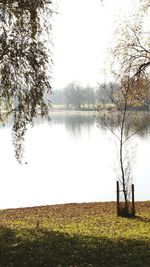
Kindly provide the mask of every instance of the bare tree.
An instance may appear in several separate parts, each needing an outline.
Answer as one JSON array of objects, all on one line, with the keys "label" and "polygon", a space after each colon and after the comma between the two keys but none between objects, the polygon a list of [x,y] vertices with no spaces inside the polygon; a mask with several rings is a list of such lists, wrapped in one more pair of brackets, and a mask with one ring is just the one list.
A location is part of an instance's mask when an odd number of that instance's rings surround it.
[{"label": "bare tree", "polygon": [[123,212],[122,214],[126,215],[130,214],[131,186],[132,182],[132,153],[131,148],[128,147],[128,143],[131,138],[143,128],[143,117],[144,115],[141,111],[139,115],[135,111],[135,107],[141,107],[146,95],[148,88],[148,81],[145,76],[138,78],[130,78],[130,73],[126,74],[122,79],[116,81],[116,83],[111,83],[111,89],[107,90],[108,87],[105,88],[107,94],[110,98],[113,108],[110,110],[107,103],[103,103],[103,109],[100,116],[104,124],[113,134],[117,138],[119,147],[119,166],[120,174],[119,179],[121,186],[121,191],[123,192],[123,196],[125,205],[122,206]]},{"label": "bare tree", "polygon": [[[130,185],[132,181],[131,172],[132,166],[131,161],[128,157],[128,153],[126,153],[125,147],[131,138],[142,129],[143,125],[142,115],[136,116],[135,110],[143,110],[149,93],[149,82],[148,78],[149,74],[150,58],[150,40],[149,42],[150,33],[146,28],[145,20],[148,12],[149,1],[143,1],[139,12],[142,16],[137,16],[140,14],[133,14],[134,20],[129,20],[119,24],[115,38],[115,44],[111,51],[112,59],[111,72],[114,76],[114,80],[117,85],[117,90],[112,87],[111,93],[105,88],[113,104],[113,110],[104,112],[104,123],[116,137],[119,142],[119,162],[121,174],[120,179],[125,205],[124,210],[125,214],[129,215],[130,189]],[[105,110],[107,110],[106,106]]]}]

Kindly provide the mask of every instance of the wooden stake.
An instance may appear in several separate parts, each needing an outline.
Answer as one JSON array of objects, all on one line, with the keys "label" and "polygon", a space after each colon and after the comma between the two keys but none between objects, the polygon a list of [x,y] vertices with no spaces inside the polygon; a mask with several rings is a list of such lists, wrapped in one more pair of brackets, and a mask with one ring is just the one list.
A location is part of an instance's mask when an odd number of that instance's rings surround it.
[{"label": "wooden stake", "polygon": [[119,200],[119,181],[117,181],[117,215],[121,214],[120,213]]},{"label": "wooden stake", "polygon": [[132,212],[134,216],[135,214],[135,208],[134,195],[134,184],[132,184]]}]

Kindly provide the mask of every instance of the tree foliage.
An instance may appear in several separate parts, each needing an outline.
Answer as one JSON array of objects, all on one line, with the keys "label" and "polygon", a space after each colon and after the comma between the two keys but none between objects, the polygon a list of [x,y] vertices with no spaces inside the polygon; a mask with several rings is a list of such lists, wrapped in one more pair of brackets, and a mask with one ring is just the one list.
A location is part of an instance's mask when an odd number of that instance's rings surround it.
[{"label": "tree foliage", "polygon": [[50,34],[51,25],[49,25],[50,21],[45,17],[52,17],[51,1],[41,0],[0,0],[0,25],[1,23],[0,32],[0,98],[2,101],[7,103],[7,113],[13,117],[13,141],[15,145],[16,160],[21,161],[22,153],[22,148],[24,137],[28,123],[32,122],[34,117],[37,116],[37,110],[42,116],[48,116],[48,108],[43,97],[45,92],[51,92],[50,77],[47,68],[50,60],[50,67],[51,65],[51,55],[48,53],[46,41],[44,44],[45,35],[42,29],[47,29]]},{"label": "tree foliage", "polygon": [[114,71],[116,76],[116,70],[118,71],[117,76],[122,79],[122,75],[125,77],[130,77],[130,80],[135,78],[136,80],[141,75],[149,73],[150,61],[150,42],[149,19],[149,0],[139,0],[140,4],[139,8],[134,12],[131,17],[121,21],[122,22],[118,25],[114,35],[114,40],[115,44],[112,50],[113,54]]},{"label": "tree foliage", "polygon": [[77,82],[71,82],[73,83],[69,83],[64,89],[64,101],[67,109],[71,108],[72,107],[73,107],[78,110],[79,108],[80,110],[81,105],[84,101],[84,94],[82,86]]},{"label": "tree foliage", "polygon": [[78,81],[73,81],[66,86],[62,92],[62,96],[64,101],[64,103],[67,109],[74,108],[72,109],[80,110],[81,108],[84,109],[90,109],[90,105],[94,106],[96,100],[95,89],[89,86],[84,87],[77,82]]}]

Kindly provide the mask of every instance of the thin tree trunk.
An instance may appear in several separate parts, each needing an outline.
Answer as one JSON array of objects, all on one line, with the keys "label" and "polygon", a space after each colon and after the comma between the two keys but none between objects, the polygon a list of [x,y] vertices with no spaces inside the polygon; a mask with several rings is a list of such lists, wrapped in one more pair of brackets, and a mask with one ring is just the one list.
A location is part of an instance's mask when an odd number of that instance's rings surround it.
[{"label": "thin tree trunk", "polygon": [[124,129],[125,123],[125,119],[127,108],[127,104],[125,103],[123,115],[121,127],[121,131],[120,146],[120,165],[121,169],[122,181],[123,191],[125,203],[126,212],[128,212],[128,200],[127,196],[126,183],[124,170],[123,159],[123,139]]}]

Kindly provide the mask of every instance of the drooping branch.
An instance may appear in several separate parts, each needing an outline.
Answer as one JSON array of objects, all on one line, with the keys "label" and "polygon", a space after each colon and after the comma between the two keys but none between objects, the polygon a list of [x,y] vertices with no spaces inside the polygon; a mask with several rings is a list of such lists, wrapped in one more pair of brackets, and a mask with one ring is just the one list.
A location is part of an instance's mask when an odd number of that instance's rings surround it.
[{"label": "drooping branch", "polygon": [[[52,59],[48,49],[48,44],[45,39],[48,34],[51,30],[51,20],[45,19],[44,12],[46,12],[51,18],[52,12],[50,7],[48,8],[44,5],[52,1],[40,0],[35,1],[33,0],[1,0],[0,3],[1,25],[0,34],[0,80],[1,88],[0,95],[1,101],[7,103],[8,115],[10,114],[13,118],[13,141],[15,145],[16,155],[18,161],[21,161],[22,147],[24,136],[28,123],[32,122],[34,118],[39,114],[42,116],[48,116],[48,107],[44,99],[45,92],[51,93],[51,83],[50,71]],[[42,32],[46,28],[47,28],[49,32]],[[45,24],[47,27],[43,27]]]}]

